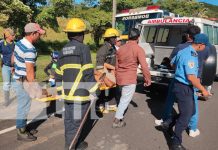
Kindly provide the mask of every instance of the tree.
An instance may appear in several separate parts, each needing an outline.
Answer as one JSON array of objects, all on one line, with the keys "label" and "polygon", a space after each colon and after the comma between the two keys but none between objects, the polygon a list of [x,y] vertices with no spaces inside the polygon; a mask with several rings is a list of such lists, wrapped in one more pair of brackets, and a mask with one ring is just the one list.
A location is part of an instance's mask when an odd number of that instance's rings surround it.
[{"label": "tree", "polygon": [[76,12],[73,12],[71,15],[71,17],[78,17],[83,19],[87,22],[88,28],[92,34],[95,43],[97,47],[99,46],[99,42],[102,36],[102,35],[107,27],[110,26],[111,28],[111,20],[112,12],[107,12],[103,10],[102,10],[98,7],[94,8],[84,7],[77,7]]},{"label": "tree", "polygon": [[164,0],[160,0],[156,3],[160,5],[161,5],[162,8],[174,13],[184,16],[201,17],[205,17],[207,10],[203,5],[195,0]]},{"label": "tree", "polygon": [[[125,9],[130,9],[140,7],[144,7],[148,5],[152,5],[153,4],[152,0],[138,0],[133,2],[132,0],[117,0],[117,10],[118,12]],[[101,9],[102,9],[106,11],[111,11],[112,9],[112,0],[100,0],[100,5]]]},{"label": "tree", "polygon": [[73,5],[72,0],[50,0],[50,4],[46,6],[41,6],[43,7],[38,8],[38,13],[36,17],[36,22],[37,22],[44,26],[54,28],[57,32],[58,30],[59,25],[58,27],[57,17],[63,17],[67,18],[71,13],[73,10]]},{"label": "tree", "polygon": [[22,33],[23,29],[25,24],[31,20],[32,13],[33,13],[29,6],[25,5],[19,0],[5,0],[0,2],[0,16],[4,18],[5,19],[1,20],[1,25],[4,27],[11,27],[18,31],[20,33]]}]

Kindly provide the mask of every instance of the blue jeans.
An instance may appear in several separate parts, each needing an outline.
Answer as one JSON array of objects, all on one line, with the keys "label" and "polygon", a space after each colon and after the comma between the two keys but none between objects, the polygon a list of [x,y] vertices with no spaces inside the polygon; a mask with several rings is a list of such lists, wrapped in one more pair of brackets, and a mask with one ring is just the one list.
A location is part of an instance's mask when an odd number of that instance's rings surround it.
[{"label": "blue jeans", "polygon": [[[172,112],[174,103],[176,98],[175,99],[175,94],[172,92],[175,80],[173,79],[170,84],[169,86],[168,93],[164,109],[164,112],[162,117],[164,121],[168,120],[172,118]],[[197,129],[198,121],[198,114],[199,116],[198,109],[198,97],[195,93],[194,95],[195,109],[195,114],[192,116],[188,126],[189,128],[190,129],[195,131]],[[197,89],[195,89],[194,91],[196,94]]]},{"label": "blue jeans", "polygon": [[195,87],[194,92],[195,92],[194,95],[195,111],[195,114],[192,116],[188,126],[190,130],[192,130],[196,131],[196,130],[198,127],[198,121],[199,117],[197,116],[199,116],[198,103],[198,96],[196,94],[197,89]]},{"label": "blue jeans", "polygon": [[132,99],[133,96],[135,92],[136,86],[136,84],[132,84],[130,85],[126,85],[121,87],[121,96],[117,111],[116,110],[115,118],[119,119],[123,119],[124,115],[123,117],[125,111],[127,108]]},{"label": "blue jeans", "polygon": [[11,80],[12,82],[11,78],[12,80],[11,67],[4,65],[3,64],[2,71],[3,85],[3,90],[5,91],[9,91],[11,86]]},{"label": "blue jeans", "polygon": [[22,128],[26,127],[27,119],[28,114],[30,109],[31,103],[31,99],[26,91],[24,90],[23,83],[17,80],[13,82],[13,87],[16,93],[17,101],[17,111],[16,124],[16,128]]},{"label": "blue jeans", "polygon": [[164,112],[162,118],[164,121],[172,118],[172,112],[175,99],[175,95],[173,91],[172,93],[173,89],[173,85],[174,86],[175,79],[172,79],[172,80],[169,85],[167,97],[166,102],[164,108]]}]

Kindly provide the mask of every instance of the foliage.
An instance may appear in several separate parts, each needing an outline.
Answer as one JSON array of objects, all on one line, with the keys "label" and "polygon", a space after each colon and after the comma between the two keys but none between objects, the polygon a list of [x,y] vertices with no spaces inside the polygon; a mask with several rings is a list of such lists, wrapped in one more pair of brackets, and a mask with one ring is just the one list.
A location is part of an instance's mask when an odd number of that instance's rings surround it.
[{"label": "foliage", "polygon": [[[152,5],[153,4],[152,0],[138,0],[133,2],[132,0],[117,0],[117,10],[118,12],[125,9],[137,8],[138,7],[143,7],[148,5]],[[101,9],[102,9],[106,11],[111,11],[112,9],[112,0],[100,0],[100,5]]]},{"label": "foliage", "polygon": [[29,6],[25,5],[19,0],[5,0],[0,2],[0,15],[6,17],[4,18],[6,19],[1,22],[4,27],[5,27],[9,26],[13,28],[19,32],[22,33],[23,28],[25,24],[31,20],[32,13],[33,13]]},{"label": "foliage", "polygon": [[218,6],[208,4],[204,3],[202,4],[207,8],[207,12],[206,15],[210,18],[218,18]]},{"label": "foliage", "polygon": [[160,0],[156,3],[160,5],[161,5],[162,8],[174,13],[184,16],[202,17],[205,17],[207,9],[200,3],[195,0],[164,0]]},{"label": "foliage", "polygon": [[41,25],[45,27],[50,27],[56,30],[58,30],[58,25],[56,17],[56,13],[53,7],[43,7],[41,11],[37,16],[36,18],[36,22],[37,22]]},{"label": "foliage", "polygon": [[73,10],[73,7],[72,0],[51,0],[52,5],[49,7],[53,7],[54,11],[55,11],[56,17],[63,17],[61,16],[65,17],[68,17],[69,13]]},{"label": "foliage", "polygon": [[[83,19],[86,20],[87,24],[89,27],[89,29],[93,36],[94,40],[95,44],[96,42],[97,47],[99,46],[99,42],[105,30],[108,26],[111,27],[111,25],[110,23],[112,19],[112,13],[110,12],[104,12],[106,11],[99,9],[101,8],[95,7],[97,8],[77,8],[76,13],[74,13],[70,16],[73,17],[78,17]],[[80,13],[77,13],[78,12]],[[101,16],[103,17],[100,17]]]}]

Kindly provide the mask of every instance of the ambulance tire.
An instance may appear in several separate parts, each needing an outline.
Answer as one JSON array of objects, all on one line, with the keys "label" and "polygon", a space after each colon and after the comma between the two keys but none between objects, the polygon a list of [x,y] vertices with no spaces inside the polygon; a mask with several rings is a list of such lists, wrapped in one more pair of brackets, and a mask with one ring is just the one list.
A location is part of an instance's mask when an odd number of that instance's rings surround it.
[{"label": "ambulance tire", "polygon": [[216,75],[217,59],[217,54],[215,46],[211,45],[209,51],[210,49],[209,54],[209,56],[205,63],[203,64],[202,79],[202,85],[207,86],[208,86],[212,85]]}]

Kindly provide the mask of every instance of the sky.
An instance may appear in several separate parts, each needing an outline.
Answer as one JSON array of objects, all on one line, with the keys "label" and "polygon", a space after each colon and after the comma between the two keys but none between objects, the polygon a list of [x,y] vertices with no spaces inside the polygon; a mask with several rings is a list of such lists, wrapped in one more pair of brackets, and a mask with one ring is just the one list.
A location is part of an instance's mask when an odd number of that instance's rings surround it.
[{"label": "sky", "polygon": [[218,0],[197,0],[200,2],[204,2],[209,4],[216,5],[218,6]]},{"label": "sky", "polygon": [[[218,7],[218,0],[198,0],[197,1],[202,2],[209,3],[207,4],[217,5]],[[75,0],[76,3],[79,3],[83,0]],[[156,1],[158,0],[154,0],[152,1]]]}]

